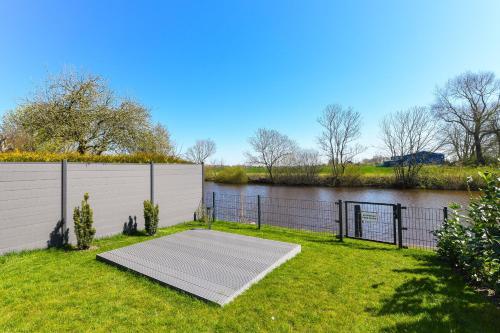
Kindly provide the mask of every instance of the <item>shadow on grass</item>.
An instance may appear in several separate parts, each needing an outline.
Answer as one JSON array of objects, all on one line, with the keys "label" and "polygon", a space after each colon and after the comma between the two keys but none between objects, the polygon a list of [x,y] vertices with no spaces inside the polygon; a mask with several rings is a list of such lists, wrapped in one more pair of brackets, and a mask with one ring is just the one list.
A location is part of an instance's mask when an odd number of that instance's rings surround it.
[{"label": "shadow on grass", "polygon": [[152,236],[148,235],[145,230],[135,230],[131,232],[123,235],[126,235],[124,236],[141,237],[154,237],[160,234],[158,233]]},{"label": "shadow on grass", "polygon": [[291,240],[296,242],[298,240],[306,242],[314,243],[327,244],[336,244],[340,242],[333,234],[319,233],[310,231],[298,230],[292,230],[282,227],[277,227],[271,226],[272,229],[265,227],[261,230],[256,230],[256,235],[269,236],[275,238],[290,238]]},{"label": "shadow on grass", "polygon": [[356,240],[354,241],[350,240],[347,242],[337,242],[338,245],[344,247],[350,248],[358,250],[371,251],[379,251],[398,252],[405,251],[400,249],[399,249],[395,246],[377,243],[365,243],[369,241],[364,241]]},{"label": "shadow on grass", "polygon": [[211,225],[216,231],[218,227],[222,227],[222,231],[235,231],[240,233],[243,232],[248,235],[260,237],[259,236],[278,238],[291,238],[296,241],[298,239],[305,242],[336,245],[360,250],[381,251],[402,251],[391,244],[379,243],[363,240],[359,240],[350,238],[345,241],[340,241],[337,235],[332,233],[311,231],[270,225],[265,225],[259,230],[254,224],[245,224],[234,222],[217,221]]},{"label": "shadow on grass", "polygon": [[142,278],[160,286],[165,287],[187,296],[193,301],[200,301],[212,308],[217,309],[222,308],[218,304],[214,303],[203,298],[198,297],[190,293],[185,290],[168,284],[158,280],[152,277],[128,268],[128,267],[124,266],[98,256],[97,255],[96,260],[104,265],[110,266],[111,267],[127,274],[131,274],[137,277]]},{"label": "shadow on grass", "polygon": [[366,310],[377,316],[395,315],[400,316],[412,316],[409,320],[397,323],[384,329],[385,332],[498,332],[498,328],[495,322],[500,316],[500,309],[496,308],[492,303],[466,286],[462,278],[454,273],[435,256],[414,254],[408,254],[419,261],[419,265],[415,268],[405,269],[396,269],[392,271],[403,274],[412,274],[411,278],[404,283],[396,287],[393,295],[382,300],[382,305],[378,308],[370,308]]}]

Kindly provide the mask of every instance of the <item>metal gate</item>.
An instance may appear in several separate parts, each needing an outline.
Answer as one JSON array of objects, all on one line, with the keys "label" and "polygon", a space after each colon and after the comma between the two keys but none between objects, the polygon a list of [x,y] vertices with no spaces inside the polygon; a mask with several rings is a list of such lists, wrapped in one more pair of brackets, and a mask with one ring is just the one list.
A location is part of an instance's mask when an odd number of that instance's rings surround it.
[{"label": "metal gate", "polygon": [[403,207],[399,204],[380,203],[351,201],[345,201],[345,237],[349,237],[354,238],[385,243],[389,243],[402,246],[401,210]]}]

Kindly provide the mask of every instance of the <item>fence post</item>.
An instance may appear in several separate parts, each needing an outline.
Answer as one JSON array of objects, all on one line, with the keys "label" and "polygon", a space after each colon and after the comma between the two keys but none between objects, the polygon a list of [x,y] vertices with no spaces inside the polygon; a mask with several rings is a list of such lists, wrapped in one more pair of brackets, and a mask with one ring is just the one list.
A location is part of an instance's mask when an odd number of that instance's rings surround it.
[{"label": "fence post", "polygon": [[361,207],[360,205],[356,205],[354,206],[355,228],[355,237],[362,238],[361,221]]},{"label": "fence post", "polygon": [[393,211],[393,225],[394,245],[397,245],[398,243],[398,238],[397,229],[398,231],[397,224],[398,217],[397,212],[397,205],[392,205]]},{"label": "fence post", "polygon": [[343,203],[345,204],[345,223],[346,221],[345,226],[345,237],[349,237],[348,232],[348,202]]},{"label": "fence post", "polygon": [[259,194],[257,197],[257,210],[258,226],[259,231],[261,228],[261,198]]},{"label": "fence post", "polygon": [[216,217],[216,213],[215,208],[216,210],[215,197],[216,195],[214,191],[212,194],[212,221],[215,222]]},{"label": "fence post", "polygon": [[65,245],[68,240],[66,236],[68,232],[67,209],[67,160],[63,160],[61,163],[61,245]]},{"label": "fence post", "polygon": [[152,160],[150,163],[150,200],[152,204],[153,206],[154,204],[154,164]]},{"label": "fence post", "polygon": [[444,221],[442,222],[446,223],[448,219],[448,207],[444,207],[443,209],[443,213]]},{"label": "fence post", "polygon": [[343,240],[343,223],[342,204],[342,200],[338,200],[339,214],[338,212],[339,234],[339,238],[342,243]]},{"label": "fence post", "polygon": [[201,200],[201,204],[202,210],[204,206],[205,208],[205,173],[204,162],[201,162],[201,169],[202,167],[201,174],[201,189],[202,193]]},{"label": "fence post", "polygon": [[397,210],[398,229],[398,236],[399,244],[399,248],[403,248],[402,230],[402,208],[400,203],[398,203],[397,206],[396,210]]}]

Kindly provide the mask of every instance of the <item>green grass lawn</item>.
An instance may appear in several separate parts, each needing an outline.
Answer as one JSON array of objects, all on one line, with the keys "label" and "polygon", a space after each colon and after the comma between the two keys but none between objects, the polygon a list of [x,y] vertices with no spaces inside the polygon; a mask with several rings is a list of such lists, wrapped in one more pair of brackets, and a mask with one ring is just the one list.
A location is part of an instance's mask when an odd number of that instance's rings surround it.
[{"label": "green grass lawn", "polygon": [[[0,256],[0,332],[31,331],[56,332],[60,331],[125,332],[135,331],[154,332],[253,332],[257,331],[294,332],[499,332],[498,321],[500,310],[482,296],[477,294],[446,266],[441,265],[433,253],[419,250],[398,250],[394,246],[351,240],[340,243],[331,237],[264,226],[261,232],[256,227],[218,222],[214,225],[214,229],[302,244],[302,253],[275,270],[224,308],[200,300],[137,275],[95,260],[97,253],[147,240],[146,236],[118,236],[97,241],[97,249],[86,251],[41,250]],[[160,236],[199,226],[195,222],[159,230]]]}]

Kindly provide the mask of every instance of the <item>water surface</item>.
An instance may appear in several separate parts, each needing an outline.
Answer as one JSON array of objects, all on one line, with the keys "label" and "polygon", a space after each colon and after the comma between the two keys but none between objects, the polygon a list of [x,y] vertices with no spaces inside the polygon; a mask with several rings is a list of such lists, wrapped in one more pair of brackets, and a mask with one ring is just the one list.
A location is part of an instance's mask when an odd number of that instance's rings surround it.
[{"label": "water surface", "polygon": [[259,195],[269,197],[312,200],[327,201],[346,200],[391,203],[400,203],[404,206],[409,206],[433,208],[441,208],[455,202],[464,205],[468,204],[469,200],[469,193],[465,191],[437,190],[407,189],[388,189],[366,188],[337,188],[313,186],[290,186],[268,185],[253,184],[241,185],[218,184],[211,182],[206,182],[205,187],[205,192],[215,192],[229,194],[252,196]]}]

